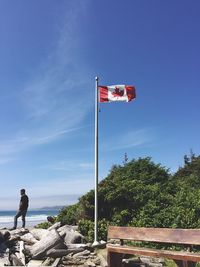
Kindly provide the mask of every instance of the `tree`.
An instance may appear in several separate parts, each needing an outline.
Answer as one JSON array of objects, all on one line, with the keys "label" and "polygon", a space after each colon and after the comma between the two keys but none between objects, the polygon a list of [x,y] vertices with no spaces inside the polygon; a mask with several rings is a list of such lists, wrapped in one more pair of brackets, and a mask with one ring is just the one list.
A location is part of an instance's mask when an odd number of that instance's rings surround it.
[{"label": "tree", "polygon": [[[102,227],[102,236],[106,236],[106,224],[120,225],[124,226],[126,225],[150,227],[200,228],[200,156],[196,156],[192,152],[190,156],[184,156],[185,161],[183,166],[173,175],[169,174],[169,170],[159,164],[154,163],[150,157],[134,159],[122,165],[114,165],[111,169],[107,177],[99,183],[98,192],[98,217]],[[81,197],[76,205],[70,206],[65,209],[60,213],[59,218],[66,223],[78,223],[81,218],[80,227],[86,231],[90,228],[90,237],[92,236],[94,216],[94,190],[90,191]]]}]

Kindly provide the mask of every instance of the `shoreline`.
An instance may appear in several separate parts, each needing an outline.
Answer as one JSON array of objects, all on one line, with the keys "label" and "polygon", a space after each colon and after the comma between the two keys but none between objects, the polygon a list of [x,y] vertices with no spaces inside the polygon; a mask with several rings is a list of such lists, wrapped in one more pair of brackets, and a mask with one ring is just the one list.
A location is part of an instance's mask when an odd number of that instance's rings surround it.
[{"label": "shoreline", "polygon": [[[38,225],[38,224],[43,223],[48,221],[46,220],[40,220],[36,221],[27,221],[26,223],[26,227],[24,228],[28,229],[31,229]],[[13,218],[13,222],[0,223],[0,230],[7,229],[8,229],[12,228],[14,223],[14,219]],[[18,220],[18,224],[17,229],[19,229],[23,227],[21,226],[22,224],[20,220]]]},{"label": "shoreline", "polygon": [[[47,222],[47,217],[50,216],[55,217],[57,216],[59,212],[58,210],[54,210],[50,211],[49,210],[37,211],[28,210],[26,217],[26,228],[32,227],[30,228],[32,228],[38,224]],[[14,223],[14,218],[16,214],[16,211],[1,211],[0,214],[0,229],[5,228],[7,228],[8,229],[13,227]],[[22,221],[20,216],[18,219],[18,228],[21,228],[22,224]]]}]

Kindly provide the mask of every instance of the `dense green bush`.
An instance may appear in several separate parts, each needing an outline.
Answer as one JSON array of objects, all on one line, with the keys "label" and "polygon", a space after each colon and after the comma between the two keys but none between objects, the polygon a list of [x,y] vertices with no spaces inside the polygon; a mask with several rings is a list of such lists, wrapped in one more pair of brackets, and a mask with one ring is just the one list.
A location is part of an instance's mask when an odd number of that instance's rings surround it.
[{"label": "dense green bush", "polygon": [[[94,222],[90,220],[82,219],[78,222],[78,228],[81,234],[85,236],[87,240],[87,242],[93,242],[94,240]],[[99,221],[98,222],[98,236],[99,240],[107,240],[107,234],[108,222],[104,219]]]},{"label": "dense green bush", "polygon": [[[113,166],[108,176],[99,183],[98,196],[99,238],[106,240],[107,227],[108,223],[112,225],[119,225],[123,226],[128,225],[132,226],[161,227],[186,228],[200,228],[200,156],[196,157],[193,153],[190,157],[184,156],[184,166],[180,168],[174,175],[170,174],[169,170],[159,164],[155,164],[149,157],[130,161],[125,164]],[[84,236],[87,236],[88,241],[92,241],[94,234],[94,190],[92,190],[80,198],[78,204],[64,208],[58,216],[58,220],[65,224],[78,224],[80,230]]]},{"label": "dense green bush", "polygon": [[57,221],[59,221],[63,224],[74,225],[78,223],[76,222],[80,219],[81,213],[81,209],[79,204],[74,204],[76,205],[72,205],[65,207],[62,209],[61,210],[57,217]]},{"label": "dense green bush", "polygon": [[43,222],[38,224],[34,227],[37,228],[48,229],[52,224],[49,222]]}]

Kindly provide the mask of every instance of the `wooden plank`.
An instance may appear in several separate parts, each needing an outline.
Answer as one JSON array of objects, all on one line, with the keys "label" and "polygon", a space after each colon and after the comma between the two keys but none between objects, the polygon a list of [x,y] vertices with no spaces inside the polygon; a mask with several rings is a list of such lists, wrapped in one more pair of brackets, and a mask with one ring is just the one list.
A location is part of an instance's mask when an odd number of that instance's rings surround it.
[{"label": "wooden plank", "polygon": [[141,255],[157,257],[161,257],[172,259],[186,261],[190,261],[199,262],[200,260],[200,253],[192,253],[184,251],[174,251],[164,250],[150,249],[138,247],[136,247],[120,246],[107,244],[107,249],[108,253],[119,253],[124,254]]},{"label": "wooden plank", "polygon": [[136,241],[161,242],[166,243],[187,244],[200,245],[200,229],[182,229],[160,228],[155,228],[133,227],[125,227],[109,226],[108,233],[108,238],[113,239],[122,239]]}]

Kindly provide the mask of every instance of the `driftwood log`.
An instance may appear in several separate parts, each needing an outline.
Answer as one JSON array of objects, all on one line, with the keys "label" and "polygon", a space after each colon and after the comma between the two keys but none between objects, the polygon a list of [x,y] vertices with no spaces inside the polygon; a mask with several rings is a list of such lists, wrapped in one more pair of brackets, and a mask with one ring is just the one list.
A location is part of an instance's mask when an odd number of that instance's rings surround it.
[{"label": "driftwood log", "polygon": [[61,258],[57,258],[51,266],[53,267],[57,267],[59,265]]},{"label": "driftwood log", "polygon": [[17,235],[21,236],[29,232],[29,230],[27,229],[22,228],[18,229],[15,229],[10,231],[10,234],[13,235]]},{"label": "driftwood log", "polygon": [[20,241],[21,240],[27,243],[28,244],[32,245],[36,243],[37,242],[39,241],[32,235],[34,234],[28,233],[20,237]]},{"label": "driftwood log", "polygon": [[86,249],[90,249],[88,248],[92,246],[89,244],[78,243],[76,244],[67,244],[67,248],[70,249],[76,249],[83,248],[85,250]]},{"label": "driftwood log", "polygon": [[37,229],[35,228],[30,231],[30,232],[33,236],[35,239],[40,240],[47,235],[48,235],[49,231],[46,229]]},{"label": "driftwood log", "polygon": [[[41,266],[39,267],[43,266],[43,260],[30,260],[27,265],[27,267],[38,267]],[[46,266],[48,266],[47,264]]]},{"label": "driftwood log", "polygon": [[[58,229],[58,232],[61,232],[65,230],[66,231],[77,231],[78,230],[78,226],[70,225],[64,225]],[[49,227],[48,229],[50,229]]]},{"label": "driftwood log", "polygon": [[39,241],[32,246],[30,252],[32,256],[32,259],[41,259],[45,257],[46,256],[46,252],[57,245],[57,244],[62,243],[64,242],[58,233],[55,229],[47,232],[49,233],[45,236]]},{"label": "driftwood log", "polygon": [[64,226],[58,229],[59,235],[60,233],[60,236],[64,238],[64,242],[66,245],[69,244],[82,243],[84,239],[83,235],[82,235],[78,232],[71,226],[71,227],[67,225]]},{"label": "driftwood log", "polygon": [[90,243],[84,244],[85,239],[78,231],[76,226],[65,225],[60,227],[60,223],[56,223],[47,229],[36,229],[27,230],[29,229],[4,230],[0,230],[0,266],[25,266],[29,267],[44,266],[51,266],[58,267],[60,260],[62,266],[66,261],[66,265],[71,264],[76,265],[81,263],[88,267],[96,266],[100,264],[105,267],[106,265],[94,252],[93,254],[94,249]]},{"label": "driftwood log", "polygon": [[61,222],[57,222],[55,223],[47,229],[50,231],[54,229],[56,229],[56,230],[61,227]]},{"label": "driftwood log", "polygon": [[22,241],[19,241],[19,247],[20,245],[19,253],[20,259],[25,266],[25,264],[26,262],[24,253],[23,252],[25,248],[24,245],[24,241],[20,240]]}]

